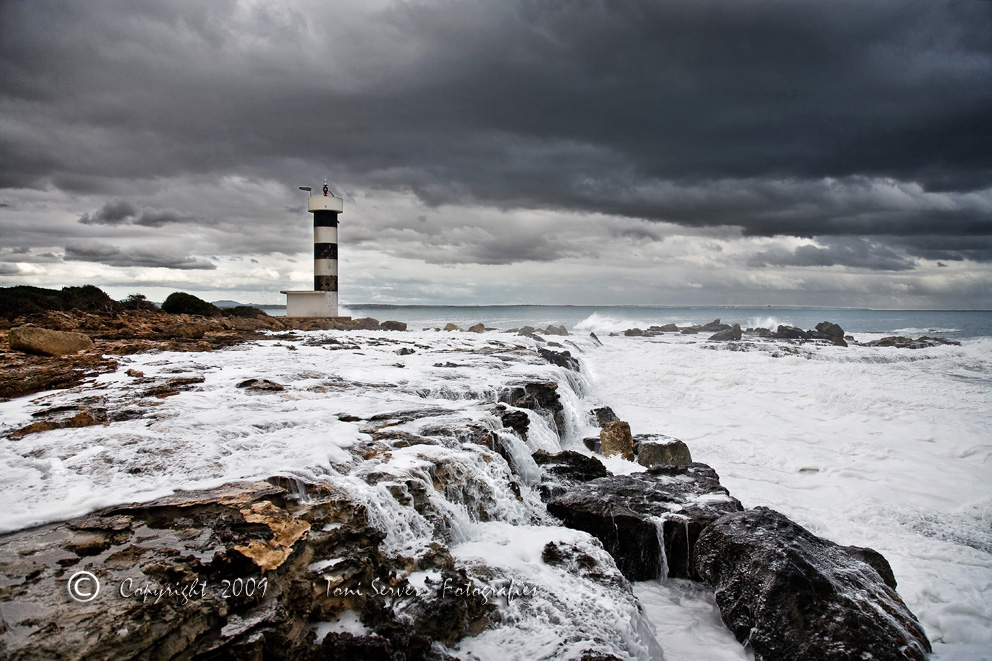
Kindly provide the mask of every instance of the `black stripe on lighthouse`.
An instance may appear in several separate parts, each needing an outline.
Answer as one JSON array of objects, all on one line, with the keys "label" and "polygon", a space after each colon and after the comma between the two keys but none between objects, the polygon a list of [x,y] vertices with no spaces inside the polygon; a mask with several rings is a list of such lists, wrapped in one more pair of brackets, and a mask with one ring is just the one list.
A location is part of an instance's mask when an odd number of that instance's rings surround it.
[{"label": "black stripe on lighthouse", "polygon": [[336,260],[338,257],[338,243],[314,243],[314,259],[332,259]]},{"label": "black stripe on lighthouse", "polygon": [[339,212],[326,210],[317,210],[313,212],[314,227],[338,227],[338,218]]},{"label": "black stripe on lighthouse", "polygon": [[337,276],[323,275],[314,275],[314,291],[327,291],[338,292],[338,280]]}]

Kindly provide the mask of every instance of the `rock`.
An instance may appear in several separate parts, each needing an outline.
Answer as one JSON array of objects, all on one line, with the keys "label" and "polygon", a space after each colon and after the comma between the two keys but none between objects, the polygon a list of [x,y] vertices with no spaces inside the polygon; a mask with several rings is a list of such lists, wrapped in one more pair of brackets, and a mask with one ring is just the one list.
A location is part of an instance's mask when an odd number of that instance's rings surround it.
[{"label": "rock", "polygon": [[457,331],[462,332],[460,331],[464,330],[457,325],[453,323],[449,322],[444,326],[443,330],[449,332]]},{"label": "rock", "polygon": [[555,454],[541,450],[531,456],[541,468],[542,476],[542,482],[539,488],[542,500],[546,502],[561,497],[570,490],[572,486],[578,483],[609,476],[609,472],[599,460],[573,451],[565,451]]},{"label": "rock", "polygon": [[27,325],[11,329],[8,335],[8,341],[11,349],[24,352],[52,356],[59,356],[72,354],[92,348],[94,344],[88,335],[76,332],[59,331]]},{"label": "rock", "polygon": [[680,333],[683,334],[697,334],[699,333],[699,329],[695,327],[689,327],[681,329]]},{"label": "rock", "polygon": [[485,332],[486,328],[484,324],[480,323],[472,326],[468,329],[469,332],[480,333]]},{"label": "rock", "polygon": [[416,353],[415,349],[408,347],[402,347],[398,349],[393,352],[399,355],[411,355]]},{"label": "rock", "polygon": [[379,330],[382,328],[377,320],[370,317],[353,320],[350,326],[351,330]]},{"label": "rock", "polygon": [[535,330],[533,327],[528,325],[529,326],[524,326],[519,329],[518,334],[525,336],[534,336]]},{"label": "rock", "polygon": [[516,432],[520,438],[526,441],[530,422],[529,416],[525,412],[518,410],[509,410],[505,405],[499,404],[494,411],[495,415],[500,418],[504,427],[512,430]]},{"label": "rock", "polygon": [[829,659],[923,660],[932,649],[921,626],[894,590],[887,586],[876,570],[841,546],[816,536],[776,511],[761,507],[726,515],[703,530],[696,545],[696,569],[703,580],[713,588],[724,621],[738,639],[754,651],[756,661],[787,659]]},{"label": "rock", "polygon": [[565,420],[564,409],[557,391],[558,386],[557,382],[528,382],[509,386],[500,396],[500,401],[515,407],[533,410],[543,416],[552,426],[555,431],[564,430]]},{"label": "rock", "polygon": [[590,332],[590,337],[600,346],[604,346],[602,342],[599,339],[594,332]]},{"label": "rock", "polygon": [[[264,379],[252,378],[238,383],[236,387],[257,391],[281,391],[285,389],[283,385]],[[199,381],[202,382],[202,377]]]},{"label": "rock", "polygon": [[823,321],[816,325],[816,330],[829,336],[843,339],[844,335],[843,329],[838,325],[827,321]]},{"label": "rock", "polygon": [[633,442],[630,430],[630,425],[626,422],[617,420],[603,424],[600,434],[600,440],[603,453],[607,457],[615,455],[621,455],[625,460],[634,461]]},{"label": "rock", "polygon": [[632,328],[624,331],[624,336],[637,337],[644,336],[644,331],[639,328]]},{"label": "rock", "polygon": [[562,325],[556,327],[552,325],[548,325],[544,332],[544,333],[548,335],[566,336],[570,335],[566,328]]},{"label": "rock", "polygon": [[901,336],[892,336],[876,340],[865,343],[864,346],[879,347],[890,347],[912,349],[916,349],[932,347],[942,345],[949,345],[960,346],[960,342],[940,338],[924,336],[915,340]]},{"label": "rock", "polygon": [[[614,558],[619,569],[630,580],[655,580],[660,576],[666,563],[669,577],[694,578],[693,563],[696,540],[703,529],[713,521],[730,512],[740,511],[742,507],[720,484],[716,471],[703,464],[696,463],[688,466],[652,468],[645,472],[601,478],[573,485],[567,493],[547,503],[548,511],[569,527],[586,531],[598,538]],[[658,538],[664,539],[664,554]]]},{"label": "rock", "polygon": [[63,407],[50,411],[40,411],[32,415],[42,419],[11,432],[10,437],[14,439],[18,439],[29,434],[65,428],[77,428],[101,424],[105,425],[109,424],[105,410],[95,410],[82,406],[77,407]]},{"label": "rock", "polygon": [[381,323],[380,328],[385,331],[407,331],[407,324],[403,322],[391,320],[388,320]]},{"label": "rock", "polygon": [[682,466],[691,464],[692,460],[690,452],[687,446],[683,441],[662,435],[645,435],[640,434],[635,437],[638,446],[637,459],[638,463],[649,468],[656,465],[671,466]]},{"label": "rock", "polygon": [[591,451],[598,454],[602,454],[602,446],[600,438],[597,436],[595,437],[589,437],[583,438],[583,444]]},{"label": "rock", "polygon": [[714,341],[739,341],[742,336],[742,331],[740,326],[736,321],[733,325],[724,330],[717,332],[708,339]]},{"label": "rock", "polygon": [[720,319],[717,319],[712,322],[706,324],[699,328],[699,330],[709,332],[729,330],[731,325],[723,324]]},{"label": "rock", "polygon": [[559,352],[539,347],[537,350],[540,356],[549,362],[555,365],[578,372],[580,371],[580,366],[578,360],[572,356],[570,352],[566,350]]},{"label": "rock", "polygon": [[741,341],[743,333],[741,327],[736,321],[731,327],[732,339],[735,341]]},{"label": "rock", "polygon": [[779,325],[776,332],[774,333],[774,337],[780,339],[810,339],[809,333],[801,329],[795,327],[783,325]]},{"label": "rock", "polygon": [[662,332],[678,332],[680,329],[676,324],[672,323],[668,323],[658,328],[658,330]]},{"label": "rock", "polygon": [[619,421],[619,419],[611,407],[605,406],[594,409],[589,413],[596,418],[597,424],[601,427],[610,422]]}]

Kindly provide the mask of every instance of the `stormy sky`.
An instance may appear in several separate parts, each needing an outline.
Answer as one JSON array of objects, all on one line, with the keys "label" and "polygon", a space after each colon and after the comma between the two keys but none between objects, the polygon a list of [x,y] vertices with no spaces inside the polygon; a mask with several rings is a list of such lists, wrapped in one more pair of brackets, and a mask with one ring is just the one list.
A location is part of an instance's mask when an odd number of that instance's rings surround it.
[{"label": "stormy sky", "polygon": [[0,286],[97,284],[119,299],[138,291],[157,301],[178,288],[207,298],[276,303],[281,289],[307,289],[312,281],[312,226],[299,185],[319,187],[324,178],[346,204],[340,231],[341,298],[344,303],[813,305],[888,308],[991,308],[992,296],[992,2],[614,0],[440,0],[308,2],[112,0],[0,0]]}]

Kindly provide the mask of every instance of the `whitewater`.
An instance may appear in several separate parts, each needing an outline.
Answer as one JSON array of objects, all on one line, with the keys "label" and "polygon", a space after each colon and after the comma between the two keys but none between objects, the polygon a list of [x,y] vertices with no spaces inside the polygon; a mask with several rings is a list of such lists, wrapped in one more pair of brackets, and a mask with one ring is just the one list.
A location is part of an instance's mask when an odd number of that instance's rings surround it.
[{"label": "whitewater", "polygon": [[[0,498],[5,532],[80,515],[108,505],[156,498],[178,490],[206,488],[236,480],[291,474],[307,480],[327,480],[367,505],[393,553],[417,554],[432,536],[428,521],[364,478],[374,469],[418,477],[430,462],[446,461],[464,474],[464,493],[432,494],[433,502],[449,514],[451,553],[464,567],[484,566],[524,585],[539,586],[542,597],[510,603],[502,626],[462,641],[446,652],[464,659],[568,658],[594,637],[604,652],[630,658],[719,659],[746,659],[750,656],[722,624],[713,596],[700,585],[677,579],[639,582],[629,590],[593,585],[541,562],[541,549],[550,541],[576,545],[606,564],[613,562],[587,534],[557,526],[535,494],[540,472],[529,453],[567,449],[588,453],[581,439],[599,433],[588,411],[608,404],[638,433],[662,433],[685,440],[695,460],[714,466],[728,490],[748,507],[770,506],[834,543],[873,547],[887,557],[899,582],[898,592],[921,621],[940,661],[992,658],[992,338],[973,337],[956,346],[906,349],[753,343],[746,352],[706,341],[706,336],[610,337],[631,321],[594,313],[575,323],[571,338],[554,338],[581,360],[580,375],[545,363],[534,351],[540,341],[506,333],[382,332],[311,332],[205,353],[149,353],[119,358],[120,369],[85,386],[0,403],[1,432],[23,426],[42,408],[85,402],[131,406],[129,368],[152,378],[197,374],[205,379],[197,388],[159,401],[134,419],[96,427],[56,430],[0,442]],[[468,421],[489,427],[514,448],[512,463],[459,444],[409,447],[377,459],[359,460],[353,450],[369,438],[358,419],[431,406],[458,425]],[[555,380],[567,415],[562,429],[530,410],[531,431],[525,443],[503,428],[489,409],[509,384],[523,379]],[[234,387],[247,378],[267,378],[287,386],[279,395],[262,395]],[[317,630],[362,632],[362,624],[348,614]],[[644,468],[616,457],[603,461],[616,474]],[[396,431],[423,432],[415,423],[401,423]],[[518,479],[522,496],[516,499],[506,485]],[[482,501],[485,517],[465,505]],[[861,342],[883,334],[857,333]]]}]

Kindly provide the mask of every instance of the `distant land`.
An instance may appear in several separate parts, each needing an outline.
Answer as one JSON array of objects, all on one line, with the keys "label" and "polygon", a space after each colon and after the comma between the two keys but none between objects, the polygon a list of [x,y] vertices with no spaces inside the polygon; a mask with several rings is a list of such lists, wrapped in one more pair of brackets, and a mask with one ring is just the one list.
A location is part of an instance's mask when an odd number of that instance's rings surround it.
[{"label": "distant land", "polygon": [[212,301],[213,305],[219,308],[231,308],[241,306],[249,306],[264,309],[281,309],[286,307],[285,304],[268,304],[246,303],[242,303],[231,300],[219,300],[217,301]]}]

